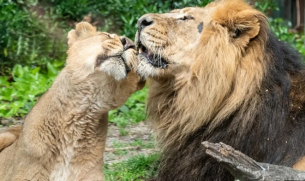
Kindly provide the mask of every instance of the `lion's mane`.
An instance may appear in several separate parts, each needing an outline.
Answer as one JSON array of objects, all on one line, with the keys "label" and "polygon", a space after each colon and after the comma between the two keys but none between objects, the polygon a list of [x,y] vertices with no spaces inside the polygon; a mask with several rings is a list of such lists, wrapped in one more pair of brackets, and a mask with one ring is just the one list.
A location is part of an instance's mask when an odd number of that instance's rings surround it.
[{"label": "lion's mane", "polygon": [[[260,12],[237,0],[216,2],[217,10],[212,17],[211,26],[207,26],[198,47],[191,54],[197,54],[191,69],[192,74],[188,75],[183,74],[173,80],[166,77],[155,78],[150,81],[149,97],[148,102],[148,116],[157,134],[157,138],[162,149],[162,159],[157,180],[182,180],[186,181],[203,180],[233,180],[229,173],[207,156],[201,142],[207,140],[213,142],[223,142],[234,147],[258,161],[289,166],[293,166],[305,153],[305,69],[297,52],[275,37],[270,30],[265,16]],[[225,26],[234,29],[238,23],[241,29],[251,29],[260,33],[250,40],[240,38],[235,41],[227,41],[224,37],[228,32],[218,27]],[[233,43],[240,46],[231,46]],[[254,16],[246,16],[250,14]]]}]

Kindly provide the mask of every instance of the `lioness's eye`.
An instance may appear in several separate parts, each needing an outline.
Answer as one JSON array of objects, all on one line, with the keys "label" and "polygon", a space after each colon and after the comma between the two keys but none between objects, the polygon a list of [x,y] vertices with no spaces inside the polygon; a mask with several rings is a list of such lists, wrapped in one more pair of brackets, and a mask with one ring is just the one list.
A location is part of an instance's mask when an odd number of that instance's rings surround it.
[{"label": "lioness's eye", "polygon": [[193,19],[195,18],[189,15],[185,15],[185,16],[178,18],[178,20],[184,20],[182,21],[187,20]]}]

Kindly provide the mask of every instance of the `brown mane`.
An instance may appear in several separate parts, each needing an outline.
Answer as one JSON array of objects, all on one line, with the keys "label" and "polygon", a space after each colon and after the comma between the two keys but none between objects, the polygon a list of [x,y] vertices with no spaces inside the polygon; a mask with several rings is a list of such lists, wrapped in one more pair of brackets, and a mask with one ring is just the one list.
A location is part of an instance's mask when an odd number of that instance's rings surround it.
[{"label": "brown mane", "polygon": [[[234,147],[258,161],[284,165],[292,166],[305,155],[305,122],[305,68],[299,56],[295,51],[275,37],[270,30],[265,15],[239,0],[221,0],[207,6],[218,8],[212,16],[211,21],[204,29],[199,44],[193,52],[186,53],[192,61],[191,69],[172,77],[153,77],[150,82],[149,97],[147,106],[149,119],[152,123],[162,150],[162,159],[157,180],[163,181],[170,180],[232,180],[230,174],[211,159],[204,152],[204,148],[200,146],[201,142],[207,140],[213,142],[223,142]],[[234,37],[237,30],[243,32],[238,38]],[[222,37],[233,36],[230,40]]]},{"label": "brown mane", "polygon": [[[166,114],[162,114],[162,122],[158,123],[159,119],[151,119],[156,122],[156,130],[166,130],[164,134],[160,135],[160,140],[164,136],[163,146],[171,145],[171,141],[179,140],[200,128],[204,125],[210,124],[208,128],[211,131],[220,124],[233,112],[254,99],[259,99],[254,95],[256,91],[261,85],[264,74],[264,69],[266,62],[264,53],[266,48],[260,45],[267,43],[268,39],[267,33],[269,29],[266,18],[261,12],[254,10],[246,4],[240,4],[240,1],[223,1],[225,2],[217,11],[214,15],[215,21],[205,29],[198,48],[190,54],[195,54],[194,63],[188,75],[182,75],[171,82],[169,86],[159,86],[155,89],[151,87],[150,98],[148,104],[150,116],[154,117],[154,114],[166,109]],[[220,27],[224,24],[236,23],[236,21],[240,21],[241,26],[253,26],[252,22],[257,21],[260,25],[260,31],[256,38],[250,42],[247,49],[243,49],[243,45],[241,41],[237,42],[224,42],[222,37],[229,32]],[[245,13],[251,13],[255,19],[248,19],[248,25],[244,23],[242,18],[229,19],[230,15],[245,9],[251,9],[251,10],[237,14],[243,18]],[[156,101],[154,94],[160,94],[167,97],[160,99],[165,101],[164,103]],[[245,108],[255,110],[259,105],[255,104]],[[237,48],[230,46],[230,43],[235,43],[239,45]],[[245,128],[250,123],[244,122],[242,126]],[[164,108],[170,104],[167,103],[171,100],[170,108]],[[206,105],[198,104],[198,99]],[[234,11],[234,7],[240,7]],[[166,138],[170,134],[170,139]],[[252,115],[243,115],[247,117]],[[255,101],[259,104],[259,100]]]}]

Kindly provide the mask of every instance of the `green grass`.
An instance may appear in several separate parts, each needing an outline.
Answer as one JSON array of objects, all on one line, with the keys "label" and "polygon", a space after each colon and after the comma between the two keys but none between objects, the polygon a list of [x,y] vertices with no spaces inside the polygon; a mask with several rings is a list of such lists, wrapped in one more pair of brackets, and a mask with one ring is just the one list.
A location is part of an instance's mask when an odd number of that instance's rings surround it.
[{"label": "green grass", "polygon": [[[123,156],[128,154],[130,150],[131,147],[132,150],[143,149],[151,149],[155,148],[154,140],[152,137],[150,140],[146,140],[144,141],[140,139],[137,139],[130,143],[114,141],[113,144],[114,151],[113,153],[117,156]],[[129,148],[130,149],[123,149],[125,148]]]},{"label": "green grass", "polygon": [[141,155],[135,156],[130,158],[126,161],[121,162],[117,163],[111,165],[107,164],[104,165],[103,171],[105,178],[106,181],[140,181],[148,179],[153,177],[156,176],[158,164],[160,162],[158,162],[160,155],[156,153],[157,154],[152,154],[147,156]]},{"label": "green grass", "polygon": [[130,143],[122,143],[115,141],[113,143],[113,147],[116,148],[120,148],[132,146],[134,147],[147,148],[153,148],[155,147],[153,138],[150,139],[152,140],[144,141],[140,139],[137,139]]}]

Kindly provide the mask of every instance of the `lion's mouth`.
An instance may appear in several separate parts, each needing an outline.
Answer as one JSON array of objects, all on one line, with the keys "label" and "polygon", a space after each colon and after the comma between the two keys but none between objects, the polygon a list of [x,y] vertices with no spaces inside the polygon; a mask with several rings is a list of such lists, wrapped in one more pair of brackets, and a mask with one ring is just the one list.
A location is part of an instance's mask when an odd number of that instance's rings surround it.
[{"label": "lion's mouth", "polygon": [[144,57],[147,62],[153,66],[157,68],[161,68],[164,69],[168,66],[168,62],[160,55],[152,53],[148,48],[143,45],[144,44],[139,43],[138,46],[138,52],[140,56]]}]

